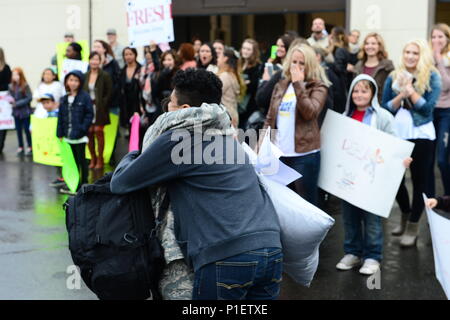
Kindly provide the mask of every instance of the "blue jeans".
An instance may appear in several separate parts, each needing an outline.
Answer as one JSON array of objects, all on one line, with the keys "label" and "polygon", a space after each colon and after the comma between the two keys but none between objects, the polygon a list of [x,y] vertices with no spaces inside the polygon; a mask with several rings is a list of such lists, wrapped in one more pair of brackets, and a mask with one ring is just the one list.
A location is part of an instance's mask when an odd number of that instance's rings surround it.
[{"label": "blue jeans", "polygon": [[264,248],[257,250],[250,251],[201,267],[195,274],[193,293],[193,300],[275,300],[279,296],[280,290],[280,284],[282,280],[282,271],[283,257],[281,249],[277,248]]},{"label": "blue jeans", "polygon": [[434,113],[434,122],[436,130],[437,136],[436,144],[437,150],[437,162],[442,176],[442,180],[445,194],[450,196],[450,154],[449,149],[450,121],[450,109],[435,108]]},{"label": "blue jeans", "polygon": [[30,117],[22,119],[15,117],[15,124],[18,140],[19,148],[24,148],[23,135],[22,131],[24,131],[26,136],[27,142],[28,147],[31,148],[32,146],[31,134],[30,129]]},{"label": "blue jeans", "polygon": [[350,204],[347,202],[343,201],[343,214],[345,234],[344,249],[345,254],[351,254],[364,259],[373,259],[382,262],[383,238],[383,233],[382,218],[373,214],[367,212]]},{"label": "blue jeans", "polygon": [[293,169],[302,174],[302,178],[294,182],[290,187],[300,195],[304,199],[310,203],[316,206],[318,205],[318,183],[320,168],[321,157],[320,152],[300,157],[285,157],[279,158],[282,162]]}]

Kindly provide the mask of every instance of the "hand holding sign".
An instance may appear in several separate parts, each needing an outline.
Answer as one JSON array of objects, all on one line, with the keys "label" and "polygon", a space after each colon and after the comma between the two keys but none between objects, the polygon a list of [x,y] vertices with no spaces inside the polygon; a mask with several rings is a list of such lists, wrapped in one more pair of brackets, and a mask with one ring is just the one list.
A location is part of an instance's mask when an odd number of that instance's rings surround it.
[{"label": "hand holding sign", "polygon": [[165,43],[174,41],[174,35],[172,11],[172,0],[133,0],[131,1],[125,1],[125,4],[127,12],[127,22],[130,46],[133,47],[148,45],[148,40],[152,38],[155,43]]}]

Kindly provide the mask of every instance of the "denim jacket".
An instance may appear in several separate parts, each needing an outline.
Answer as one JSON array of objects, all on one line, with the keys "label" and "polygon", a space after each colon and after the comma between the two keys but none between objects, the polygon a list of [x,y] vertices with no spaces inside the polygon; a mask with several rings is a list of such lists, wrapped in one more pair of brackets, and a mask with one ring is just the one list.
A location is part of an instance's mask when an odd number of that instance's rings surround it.
[{"label": "denim jacket", "polygon": [[[412,115],[414,126],[418,127],[433,121],[433,112],[436,105],[439,99],[441,92],[441,78],[439,74],[433,71],[430,78],[430,84],[431,90],[425,92],[421,98],[413,107],[410,111]],[[391,74],[387,79],[385,84],[383,96],[382,107],[388,110],[395,115],[399,109],[395,110],[392,105],[392,100],[399,94],[394,91],[392,87],[394,81]]]}]

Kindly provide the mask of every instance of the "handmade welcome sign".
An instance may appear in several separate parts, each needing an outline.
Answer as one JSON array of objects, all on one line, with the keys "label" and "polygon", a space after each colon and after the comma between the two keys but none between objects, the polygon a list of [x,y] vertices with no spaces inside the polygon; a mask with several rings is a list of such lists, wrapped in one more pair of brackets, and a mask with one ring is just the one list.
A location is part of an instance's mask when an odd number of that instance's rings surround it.
[{"label": "handmade welcome sign", "polygon": [[321,134],[321,164],[319,182],[319,187],[328,192],[348,202],[357,207],[385,218],[389,217],[400,183],[405,172],[403,161],[410,156],[415,144],[400,139],[337,113],[329,110],[322,127]]}]

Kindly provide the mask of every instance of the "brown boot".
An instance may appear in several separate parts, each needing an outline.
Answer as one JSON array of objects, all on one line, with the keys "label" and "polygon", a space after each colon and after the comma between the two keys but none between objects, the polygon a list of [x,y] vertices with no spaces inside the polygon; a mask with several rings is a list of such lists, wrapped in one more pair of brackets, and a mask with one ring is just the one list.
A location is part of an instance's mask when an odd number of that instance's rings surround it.
[{"label": "brown boot", "polygon": [[104,134],[103,129],[101,130],[96,130],[95,134],[96,134],[98,142],[98,153],[97,162],[95,168],[95,169],[99,169],[99,170],[104,168],[104,161],[103,157],[104,147]]},{"label": "brown boot", "polygon": [[89,169],[94,169],[96,166],[97,159],[95,149],[95,137],[93,128],[92,126],[89,130],[88,137],[89,139],[88,146],[91,157],[91,160],[89,165]]}]

